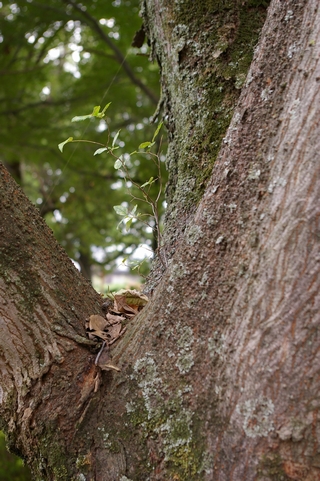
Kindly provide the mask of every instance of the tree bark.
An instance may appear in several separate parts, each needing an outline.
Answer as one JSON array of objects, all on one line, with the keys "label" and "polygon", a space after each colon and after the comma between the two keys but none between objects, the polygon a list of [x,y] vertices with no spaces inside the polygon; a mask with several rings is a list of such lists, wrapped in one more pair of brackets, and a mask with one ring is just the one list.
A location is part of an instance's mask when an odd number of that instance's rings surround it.
[{"label": "tree bark", "polygon": [[[56,244],[46,226],[3,168],[0,175],[1,208],[1,401],[0,414],[11,445],[30,462],[36,479],[63,480],[215,480],[219,481],[278,480],[320,480],[319,411],[319,274],[320,16],[317,0],[272,1],[253,60],[227,132],[226,128],[235,105],[244,73],[228,67],[243,44],[239,37],[250,15],[261,23],[264,13],[262,2],[201,2],[196,14],[193,2],[147,1],[142,12],[153,50],[161,65],[166,122],[170,133],[168,207],[164,251],[169,264],[164,273],[159,266],[149,284],[151,300],[112,349],[113,359],[122,372],[103,372],[100,384],[93,346],[84,337],[84,318],[100,311],[100,299]],[[221,85],[220,108],[212,103]]]},{"label": "tree bark", "polygon": [[87,253],[81,252],[78,260],[80,267],[81,270],[81,274],[87,279],[91,281],[92,277],[92,266],[90,257]]},{"label": "tree bark", "polygon": [[[91,313],[100,313],[101,298],[80,275],[64,252],[57,244],[52,234],[35,208],[25,197],[21,190],[10,177],[6,170],[1,165],[0,176],[1,205],[0,278],[1,380],[0,394],[2,423],[6,424],[9,445],[14,451],[27,459],[37,478],[56,479],[51,473],[68,469],[63,466],[69,462],[68,446],[76,423],[79,419],[85,403],[84,398],[92,372],[92,357],[88,349],[93,343],[84,337],[84,324],[86,316]],[[61,459],[58,464],[58,452]]]}]

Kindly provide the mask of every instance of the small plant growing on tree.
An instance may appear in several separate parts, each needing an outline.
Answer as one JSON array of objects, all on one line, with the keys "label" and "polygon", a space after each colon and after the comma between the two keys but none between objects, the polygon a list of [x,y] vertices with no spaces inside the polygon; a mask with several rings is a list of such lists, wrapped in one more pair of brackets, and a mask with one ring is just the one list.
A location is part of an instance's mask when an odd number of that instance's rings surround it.
[{"label": "small plant growing on tree", "polygon": [[[120,147],[116,144],[120,133],[120,129],[115,135],[110,146],[110,130],[106,120],[108,136],[106,144],[85,139],[75,139],[71,137],[57,145],[62,153],[65,144],[72,143],[86,143],[93,144],[100,147],[94,151],[93,155],[99,155],[106,152],[115,158],[114,168],[121,172],[126,185],[129,183],[137,188],[139,195],[135,195],[129,188],[128,191],[131,199],[147,204],[151,209],[152,214],[146,213],[138,212],[138,204],[134,205],[132,209],[128,208],[125,204],[113,206],[116,213],[122,218],[118,225],[119,229],[123,224],[127,232],[129,231],[133,222],[138,220],[147,226],[152,229],[157,242],[157,251],[161,262],[166,268],[166,262],[162,252],[162,239],[160,226],[159,207],[159,203],[163,187],[162,183],[160,154],[151,152],[152,147],[156,144],[156,139],[159,133],[163,123],[159,123],[151,141],[147,141],[140,144],[138,150],[126,155],[130,157],[137,154],[150,156],[157,169],[157,178],[151,177],[141,185],[133,179],[128,164],[128,160],[123,155],[117,156],[115,152]],[[91,114],[73,117],[71,121],[76,122],[94,118],[103,119],[107,110],[111,103],[110,101],[100,112],[100,106],[95,106]],[[151,197],[150,188],[154,183],[158,183],[158,189],[155,195]],[[135,264],[132,268],[138,270],[144,261]]]}]

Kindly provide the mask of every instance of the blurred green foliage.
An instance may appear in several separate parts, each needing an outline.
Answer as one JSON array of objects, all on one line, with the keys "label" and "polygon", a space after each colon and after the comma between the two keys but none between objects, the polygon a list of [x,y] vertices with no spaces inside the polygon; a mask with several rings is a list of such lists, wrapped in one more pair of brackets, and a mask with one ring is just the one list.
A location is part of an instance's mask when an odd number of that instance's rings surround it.
[{"label": "blurred green foliage", "polygon": [[[138,0],[117,0],[106,2],[96,1],[77,3],[72,0],[20,0],[14,1],[2,0],[0,4],[0,160],[6,165],[32,201],[36,204],[70,257],[80,263],[84,275],[90,277],[92,264],[98,264],[110,272],[119,262],[119,258],[133,255],[140,243],[153,249],[157,247],[151,231],[138,221],[134,223],[129,233],[117,230],[119,219],[112,206],[131,201],[127,191],[132,189],[113,167],[114,159],[106,154],[93,156],[95,147],[88,144],[71,144],[66,146],[62,154],[58,149],[58,144],[71,136],[78,139],[85,138],[104,143],[121,129],[117,144],[120,148],[117,152],[124,155],[137,149],[140,143],[151,140],[156,126],[150,124],[150,118],[156,109],[159,95],[159,81],[158,66],[148,60],[149,48],[145,42],[140,48],[130,46],[134,36],[141,26]],[[131,177],[140,184],[157,174],[153,162],[145,156],[136,155],[130,166]],[[106,121],[94,119],[78,123],[70,123],[74,116],[90,114],[95,105],[103,106],[112,101],[107,113]],[[161,151],[166,149],[162,142]],[[164,181],[166,175],[162,167]]]},{"label": "blurred green foliage", "polygon": [[12,454],[6,449],[5,440],[5,436],[0,430],[0,481],[32,481],[30,470],[24,465],[22,459]]}]

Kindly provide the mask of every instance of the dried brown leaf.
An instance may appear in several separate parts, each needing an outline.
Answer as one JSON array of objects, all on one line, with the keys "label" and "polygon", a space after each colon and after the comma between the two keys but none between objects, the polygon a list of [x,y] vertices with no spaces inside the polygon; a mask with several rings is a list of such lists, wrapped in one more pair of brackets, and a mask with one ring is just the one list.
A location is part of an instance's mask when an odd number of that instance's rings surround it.
[{"label": "dried brown leaf", "polygon": [[115,295],[114,296],[114,300],[118,302],[119,298],[122,298],[121,303],[126,302],[124,303],[128,305],[136,310],[140,310],[146,305],[148,301],[148,297],[140,292],[136,290],[127,290],[123,289],[113,294]]},{"label": "dried brown leaf", "polygon": [[103,370],[114,370],[120,373],[121,369],[115,365],[110,361],[108,363],[102,364],[99,363],[99,367]]},{"label": "dried brown leaf", "polygon": [[124,313],[127,319],[131,319],[135,317],[136,315],[136,313],[131,313],[125,312],[127,313]]},{"label": "dried brown leaf", "polygon": [[124,296],[115,296],[114,307],[115,305],[115,310],[119,311],[121,313],[127,314],[127,313],[135,315],[138,313],[138,306],[131,306],[127,304],[126,299]]},{"label": "dried brown leaf", "polygon": [[89,319],[86,323],[87,334],[90,339],[97,337],[104,340],[108,342],[114,341],[120,334],[122,327],[121,321],[125,319],[124,317],[120,316],[114,316],[110,315],[112,319],[105,319],[101,316],[97,315],[91,315]]},{"label": "dried brown leaf", "polygon": [[105,327],[106,327],[108,323],[107,323],[106,319],[99,315],[91,315],[89,319],[89,322],[88,327],[90,330],[99,331],[103,331]]},{"label": "dried brown leaf", "polygon": [[87,332],[88,338],[94,340],[98,340],[95,338],[99,337],[98,338],[103,340],[108,341],[110,340],[110,336],[104,331],[93,331],[91,332]]},{"label": "dried brown leaf", "polygon": [[104,331],[107,337],[107,339],[109,342],[113,340],[118,337],[119,337],[122,327],[121,323],[117,323],[119,324],[114,324],[110,326],[106,327],[105,331]]},{"label": "dried brown leaf", "polygon": [[109,345],[113,344],[116,340],[120,338],[120,336],[121,336],[125,333],[127,328],[125,327],[121,330],[120,334],[111,341],[110,340]]},{"label": "dried brown leaf", "polygon": [[107,313],[106,317],[108,322],[108,325],[110,325],[122,322],[124,319],[125,321],[125,317],[117,315],[111,314],[112,313]]},{"label": "dried brown leaf", "polygon": [[113,303],[111,299],[109,299],[103,304],[103,309],[106,313],[106,319],[99,315],[91,315],[89,319],[86,322],[86,328],[87,334],[90,339],[94,339],[98,338],[104,340],[109,344],[113,343],[115,341],[124,333],[125,329],[122,328],[122,322],[127,319],[131,319],[136,316],[141,309],[148,303],[148,297],[136,290],[126,290],[124,289],[112,294]]},{"label": "dried brown leaf", "polygon": [[87,335],[90,339],[94,340],[97,337],[104,340],[108,340],[107,334],[103,330],[107,325],[108,324],[106,319],[99,315],[91,315],[89,319],[87,320],[86,321],[86,327]]}]

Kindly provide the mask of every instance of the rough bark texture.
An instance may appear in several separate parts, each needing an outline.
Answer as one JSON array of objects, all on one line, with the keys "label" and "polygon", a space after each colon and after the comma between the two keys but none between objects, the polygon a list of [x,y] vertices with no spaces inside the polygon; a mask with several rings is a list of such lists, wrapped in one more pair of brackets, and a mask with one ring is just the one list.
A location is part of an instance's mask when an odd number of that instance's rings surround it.
[{"label": "rough bark texture", "polygon": [[168,259],[173,255],[179,236],[190,222],[212,173],[212,169],[233,113],[238,98],[245,81],[258,37],[266,17],[266,7],[269,2],[235,0],[228,1],[206,0],[198,3],[191,0],[174,2],[164,0],[160,2],[146,1],[142,12],[152,49],[152,57],[159,62],[161,73],[163,113],[170,140],[167,156],[167,165],[169,173],[169,181],[167,187],[167,197],[168,207],[166,219],[165,249]]},{"label": "rough bark texture", "polygon": [[[129,326],[126,334],[113,350],[114,361],[123,371],[102,373],[102,382],[95,394],[92,389],[96,373],[89,347],[79,345],[68,337],[83,334],[82,318],[99,311],[99,300],[54,243],[43,224],[21,200],[21,194],[1,169],[1,219],[7,219],[5,233],[1,232],[1,296],[7,303],[1,303],[1,415],[12,443],[32,464],[37,479],[118,480],[316,481],[320,479],[319,411],[319,271],[320,31],[320,14],[317,0],[291,1],[272,1],[255,56],[218,156],[212,143],[212,116],[216,119],[204,87],[197,89],[192,80],[196,77],[210,85],[217,75],[217,62],[231,54],[227,47],[236,41],[244,11],[263,15],[263,2],[203,2],[202,24],[193,9],[194,2],[149,2],[143,8],[152,47],[161,64],[167,122],[172,136],[168,162],[171,176],[168,190],[169,210],[166,252],[169,261],[167,270],[154,281],[151,302]],[[220,11],[219,38],[227,38],[221,48],[207,32],[215,32]],[[235,102],[228,90],[221,103]],[[236,73],[229,91],[235,92]],[[201,179],[205,164],[209,168]],[[31,213],[26,225],[26,211]]]},{"label": "rough bark texture", "polygon": [[2,165],[0,171],[0,190],[1,194],[0,213],[1,222],[0,233],[0,346],[1,381],[0,386],[1,418],[8,436],[9,446],[28,460],[38,479],[59,479],[58,474],[68,472],[67,464],[73,463],[72,458],[74,429],[85,407],[85,397],[94,373],[93,358],[88,349],[92,343],[84,337],[84,320],[91,312],[100,313],[101,298],[80,275],[64,252],[57,244],[52,234],[37,211],[10,177]]}]

